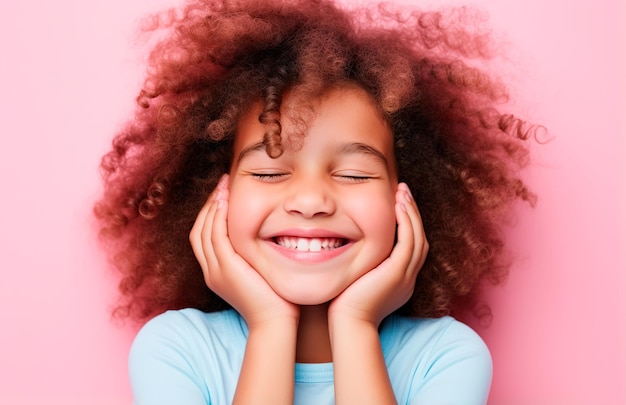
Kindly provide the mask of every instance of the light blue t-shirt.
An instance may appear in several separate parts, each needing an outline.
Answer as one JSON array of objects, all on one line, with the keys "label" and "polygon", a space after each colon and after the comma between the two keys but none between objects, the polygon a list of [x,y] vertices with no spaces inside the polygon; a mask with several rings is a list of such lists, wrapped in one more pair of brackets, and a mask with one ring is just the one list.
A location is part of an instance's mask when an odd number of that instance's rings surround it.
[{"label": "light blue t-shirt", "polygon": [[[130,379],[136,405],[203,405],[207,404],[226,405],[232,402],[243,358],[248,330],[244,320],[233,310],[211,313],[206,313],[192,309],[165,312],[149,321],[140,331],[132,345],[129,360]],[[492,363],[488,349],[479,336],[468,327],[450,317],[433,319],[390,316],[381,324],[380,337],[385,361],[398,404],[418,404],[423,405],[446,404],[470,405],[486,403],[492,375]],[[334,403],[333,376],[332,363],[314,364],[296,363],[295,368],[295,405],[321,405]]]}]

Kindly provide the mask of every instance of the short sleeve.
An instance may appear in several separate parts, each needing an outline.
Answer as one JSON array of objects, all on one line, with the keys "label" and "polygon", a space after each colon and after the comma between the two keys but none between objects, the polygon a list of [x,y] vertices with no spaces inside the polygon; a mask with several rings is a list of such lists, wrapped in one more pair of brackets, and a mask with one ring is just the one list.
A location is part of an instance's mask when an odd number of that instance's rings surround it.
[{"label": "short sleeve", "polygon": [[414,379],[413,392],[410,403],[422,405],[486,405],[492,378],[492,363],[491,356],[487,347],[481,338],[471,329],[462,323],[455,321],[450,323],[448,327],[433,347],[429,357],[428,364],[424,374]]},{"label": "short sleeve", "polygon": [[132,344],[129,356],[129,375],[134,398],[134,405],[169,405],[174,404],[197,405],[205,405],[210,403],[208,394],[195,374],[191,359],[191,351],[186,347],[184,337],[180,336],[185,331],[184,318],[175,312],[167,312],[149,321],[140,331]]}]

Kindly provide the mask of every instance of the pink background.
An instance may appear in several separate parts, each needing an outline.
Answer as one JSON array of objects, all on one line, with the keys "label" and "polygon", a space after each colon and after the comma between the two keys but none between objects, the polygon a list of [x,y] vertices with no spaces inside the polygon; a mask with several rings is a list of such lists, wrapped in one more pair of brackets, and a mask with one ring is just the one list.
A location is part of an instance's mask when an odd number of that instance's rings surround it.
[{"label": "pink background", "polygon": [[[0,404],[131,404],[126,368],[126,356],[134,331],[111,322],[108,312],[115,295],[114,278],[95,242],[90,209],[100,187],[97,165],[113,134],[130,115],[143,71],[142,52],[133,40],[138,18],[176,0],[43,1],[0,2],[0,351]],[[477,328],[493,351],[495,374],[490,405],[626,404],[626,209],[626,114],[624,101],[626,57],[619,25],[625,26],[623,1],[574,0],[564,3],[541,0],[473,1],[489,14],[498,39],[509,45],[508,61],[500,60],[502,74],[511,82],[517,110],[548,127],[555,140],[534,150],[534,164],[526,175],[540,197],[537,209],[520,208],[517,227],[510,230],[509,238],[518,260],[506,285],[490,292],[494,318],[491,328]]]}]

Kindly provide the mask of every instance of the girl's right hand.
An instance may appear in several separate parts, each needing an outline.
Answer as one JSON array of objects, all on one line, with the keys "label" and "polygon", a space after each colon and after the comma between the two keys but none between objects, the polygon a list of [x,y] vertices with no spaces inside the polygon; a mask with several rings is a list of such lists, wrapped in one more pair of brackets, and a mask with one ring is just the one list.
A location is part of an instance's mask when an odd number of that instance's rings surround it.
[{"label": "girl's right hand", "polygon": [[240,373],[232,403],[243,404],[259,403],[259,398],[263,398],[265,403],[280,404],[293,404],[294,368],[296,353],[296,344],[299,315],[299,307],[286,301],[276,294],[260,274],[245,261],[234,249],[228,236],[227,219],[228,191],[228,176],[224,175],[200,212],[190,233],[190,241],[195,255],[202,268],[206,285],[227,302],[244,318],[248,326],[249,332]]},{"label": "girl's right hand", "polygon": [[241,256],[236,253],[230,241],[227,231],[228,175],[224,175],[200,211],[190,234],[190,241],[195,255],[202,269],[206,285],[227,302],[243,317],[250,328],[262,323],[288,319],[297,322],[299,315],[299,307],[278,296],[256,270],[249,265]]}]

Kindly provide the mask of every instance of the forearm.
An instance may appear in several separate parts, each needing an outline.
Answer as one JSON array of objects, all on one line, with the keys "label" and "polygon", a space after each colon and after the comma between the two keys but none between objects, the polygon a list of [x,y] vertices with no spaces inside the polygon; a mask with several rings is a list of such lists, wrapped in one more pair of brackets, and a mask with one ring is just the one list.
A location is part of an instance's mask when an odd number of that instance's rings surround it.
[{"label": "forearm", "polygon": [[330,334],[334,367],[336,403],[340,405],[349,404],[374,404],[379,405],[396,404],[396,400],[386,368],[377,327],[371,323],[354,320],[342,320],[330,324]]},{"label": "forearm", "polygon": [[233,401],[233,404],[243,405],[248,404],[292,404],[294,396],[294,380],[295,354],[297,330],[297,320],[271,321],[250,328],[241,371]]}]

